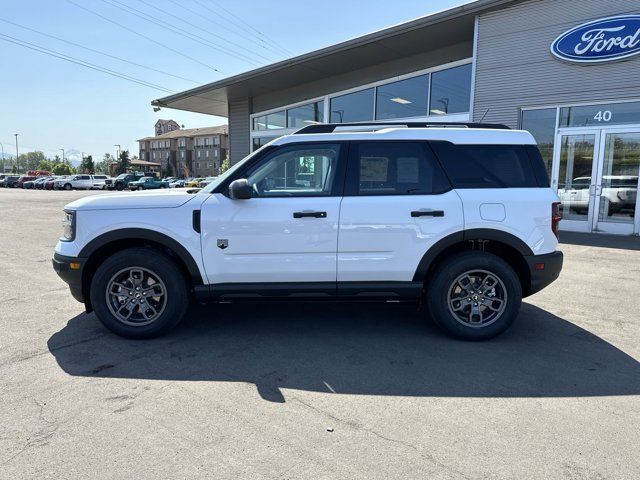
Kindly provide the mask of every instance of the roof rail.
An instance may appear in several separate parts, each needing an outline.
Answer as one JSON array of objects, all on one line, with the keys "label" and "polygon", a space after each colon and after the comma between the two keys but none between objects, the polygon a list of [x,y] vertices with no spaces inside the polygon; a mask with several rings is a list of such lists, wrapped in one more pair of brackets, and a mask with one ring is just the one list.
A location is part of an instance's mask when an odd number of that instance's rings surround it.
[{"label": "roof rail", "polygon": [[356,131],[365,129],[359,127],[370,127],[373,129],[381,129],[398,127],[403,128],[470,128],[487,129],[508,130],[511,128],[502,124],[480,123],[450,122],[389,122],[385,123],[379,122],[355,122],[351,123],[338,123],[314,124],[303,127],[295,132],[294,135],[303,134],[310,134],[333,133],[336,129],[345,130],[352,128]]}]

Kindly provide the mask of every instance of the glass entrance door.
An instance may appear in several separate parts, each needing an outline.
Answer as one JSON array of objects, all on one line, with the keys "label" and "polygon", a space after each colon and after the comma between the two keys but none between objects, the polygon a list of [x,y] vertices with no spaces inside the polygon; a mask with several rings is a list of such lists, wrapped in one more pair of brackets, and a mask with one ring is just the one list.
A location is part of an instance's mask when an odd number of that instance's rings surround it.
[{"label": "glass entrance door", "polygon": [[640,166],[640,128],[598,129],[574,129],[560,132],[556,146],[555,162],[552,174],[552,182],[560,197],[563,219],[560,227],[565,230],[589,232],[594,231],[619,234],[640,234],[640,212],[637,193],[639,188]]},{"label": "glass entrance door", "polygon": [[595,192],[594,231],[631,235],[629,234],[640,233],[638,210],[638,191],[640,171],[640,131],[620,130],[603,130],[601,140],[598,174]]},{"label": "glass entrance door", "polygon": [[559,150],[553,174],[553,184],[557,191],[561,201],[562,220],[561,227],[566,230],[587,232],[592,230],[593,219],[594,199],[592,195],[595,191],[594,182],[594,167],[599,149],[600,136],[598,131],[585,131],[578,133],[565,135],[561,134],[557,143]]}]

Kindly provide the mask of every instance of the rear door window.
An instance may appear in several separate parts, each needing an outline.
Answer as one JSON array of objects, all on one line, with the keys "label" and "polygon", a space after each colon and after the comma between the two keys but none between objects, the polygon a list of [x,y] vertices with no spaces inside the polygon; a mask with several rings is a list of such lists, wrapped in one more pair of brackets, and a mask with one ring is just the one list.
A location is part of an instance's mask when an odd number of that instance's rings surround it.
[{"label": "rear door window", "polygon": [[369,196],[374,195],[425,195],[442,193],[451,189],[449,184],[437,161],[425,142],[354,142],[351,147],[348,174],[347,195]]},{"label": "rear door window", "polygon": [[492,188],[537,188],[545,180],[539,179],[541,172],[534,170],[526,145],[469,145],[455,144],[448,142],[435,141],[430,143],[441,162],[454,188],[461,189]]}]

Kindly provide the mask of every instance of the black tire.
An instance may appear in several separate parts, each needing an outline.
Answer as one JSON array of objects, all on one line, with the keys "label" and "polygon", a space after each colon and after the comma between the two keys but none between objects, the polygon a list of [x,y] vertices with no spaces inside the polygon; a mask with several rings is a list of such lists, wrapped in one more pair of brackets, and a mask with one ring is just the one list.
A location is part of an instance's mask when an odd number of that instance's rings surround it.
[{"label": "black tire", "polygon": [[64,190],[68,190],[66,191],[72,190],[72,185],[68,183],[67,182],[64,186]]},{"label": "black tire", "polygon": [[[127,338],[140,339],[157,337],[166,333],[177,325],[182,319],[189,305],[189,292],[186,278],[174,260],[170,257],[156,250],[145,248],[131,248],[116,253],[105,260],[99,267],[94,275],[91,283],[90,292],[91,303],[98,318],[109,330],[116,334]],[[140,325],[131,325],[138,322],[132,317],[136,315],[144,317],[140,304],[129,309],[137,311],[132,316],[130,323],[126,323],[113,313],[114,306],[107,298],[111,298],[117,304],[117,297],[107,296],[107,289],[111,282],[118,274],[127,275],[121,271],[137,267],[145,270],[156,276],[164,288],[165,294],[162,309],[151,323],[144,324],[144,319],[140,320]],[[130,304],[126,302],[126,306],[116,305],[119,313],[128,308]],[[143,298],[150,304],[151,296]],[[153,306],[160,309],[160,301]],[[123,298],[134,298],[127,297],[125,292]],[[129,300],[120,300],[121,303]],[[128,314],[128,309],[123,311]],[[125,283],[130,285],[134,283]]]},{"label": "black tire", "polygon": [[[463,340],[487,340],[500,334],[510,327],[518,315],[522,298],[522,288],[518,276],[509,264],[497,256],[486,252],[469,251],[457,254],[447,258],[440,263],[427,281],[427,307],[434,322],[450,335]],[[470,277],[478,280],[470,290],[463,290],[457,280],[467,272],[478,272]],[[490,276],[498,280],[494,289],[486,294],[478,294],[483,288],[478,285],[484,274],[486,279]],[[476,312],[480,311],[479,315],[471,315],[474,308]],[[501,296],[505,298],[504,303],[498,303]],[[483,326],[483,313],[487,322]],[[456,308],[460,308],[458,313],[453,312]],[[450,297],[455,299],[450,304]],[[502,310],[499,314],[494,309]],[[463,284],[467,280],[463,278]],[[471,321],[472,316],[475,323]]]},{"label": "black tire", "polygon": [[122,191],[124,188],[123,184],[122,184],[118,183],[120,184],[116,184],[115,189],[118,191]]}]

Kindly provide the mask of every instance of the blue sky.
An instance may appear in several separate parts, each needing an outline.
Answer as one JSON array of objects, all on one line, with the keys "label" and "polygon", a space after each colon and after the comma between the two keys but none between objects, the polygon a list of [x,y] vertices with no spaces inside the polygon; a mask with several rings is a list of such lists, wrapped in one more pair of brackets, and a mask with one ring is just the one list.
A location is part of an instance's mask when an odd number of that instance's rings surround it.
[{"label": "blue sky", "polygon": [[[53,157],[62,147],[68,152],[84,152],[100,159],[105,152],[115,153],[114,143],[137,153],[136,139],[153,134],[153,126],[157,118],[172,118],[187,128],[226,123],[224,118],[164,109],[159,113],[153,113],[150,101],[168,94],[147,85],[140,85],[8,42],[28,42],[32,48],[42,48],[172,91],[180,91],[405,21],[467,2],[463,0],[426,1],[416,0],[375,1],[367,0],[278,0],[23,0],[19,2],[6,2],[0,13],[0,140],[6,153],[15,153],[14,133],[19,133],[20,152],[38,149]],[[85,49],[91,49],[148,67],[144,68]],[[36,32],[41,32],[82,46],[71,45]],[[176,76],[166,75],[149,69],[160,70]],[[142,20],[151,16],[154,23]]]}]

